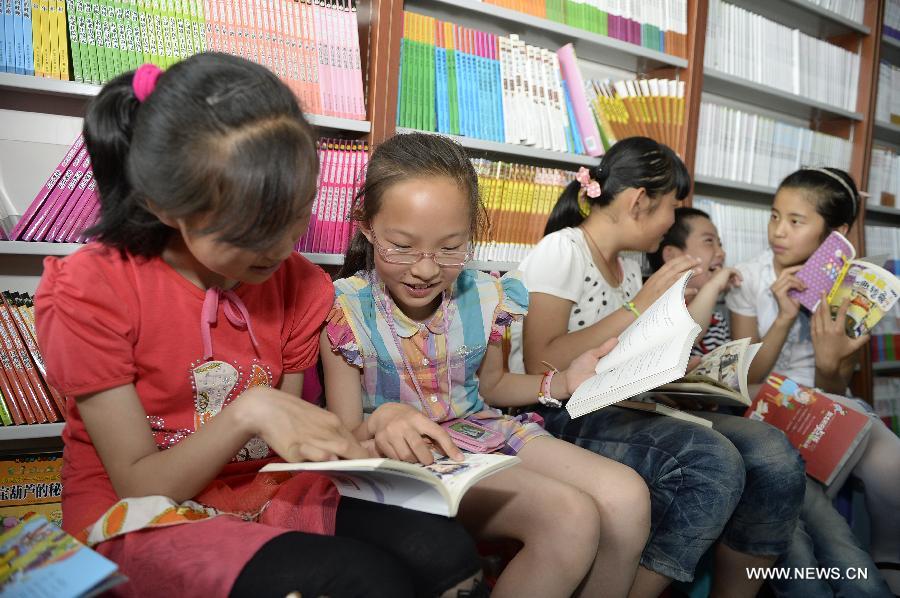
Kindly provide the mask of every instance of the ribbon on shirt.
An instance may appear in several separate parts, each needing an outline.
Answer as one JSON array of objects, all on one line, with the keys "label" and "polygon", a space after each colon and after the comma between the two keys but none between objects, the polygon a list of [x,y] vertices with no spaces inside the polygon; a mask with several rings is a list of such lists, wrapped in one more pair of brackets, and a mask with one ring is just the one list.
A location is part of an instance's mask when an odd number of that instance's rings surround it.
[{"label": "ribbon on shirt", "polygon": [[227,320],[236,328],[240,330],[247,330],[255,352],[259,355],[258,343],[251,326],[249,314],[245,305],[238,295],[232,290],[225,290],[216,287],[207,289],[202,309],[200,326],[204,352],[204,361],[212,358],[213,353],[211,333],[211,328],[217,321],[219,302],[225,301],[223,310]]}]

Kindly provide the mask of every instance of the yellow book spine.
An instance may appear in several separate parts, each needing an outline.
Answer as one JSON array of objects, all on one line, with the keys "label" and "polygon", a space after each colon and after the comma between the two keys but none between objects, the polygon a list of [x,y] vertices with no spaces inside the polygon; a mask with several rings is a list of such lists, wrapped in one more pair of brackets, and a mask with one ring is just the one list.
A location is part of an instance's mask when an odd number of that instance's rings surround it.
[{"label": "yellow book spine", "polygon": [[69,49],[68,20],[66,10],[65,0],[56,0],[56,13],[58,37],[58,41],[57,45],[59,49],[59,78],[63,80],[71,80],[70,71]]},{"label": "yellow book spine", "polygon": [[48,71],[50,77],[60,79],[59,36],[58,28],[59,24],[57,16],[57,7],[56,0],[48,0],[47,5],[48,15],[45,35],[49,41],[49,57],[50,63]]}]

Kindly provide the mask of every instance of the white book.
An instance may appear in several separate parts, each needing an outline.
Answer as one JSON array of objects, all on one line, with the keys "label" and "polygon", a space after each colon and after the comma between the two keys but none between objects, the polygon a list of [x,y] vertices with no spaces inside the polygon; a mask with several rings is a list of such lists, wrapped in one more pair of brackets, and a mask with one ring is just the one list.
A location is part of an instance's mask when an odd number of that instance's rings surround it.
[{"label": "white book", "polygon": [[519,457],[497,454],[465,453],[465,461],[459,462],[450,460],[445,457],[437,457],[434,464],[428,466],[383,458],[294,463],[272,463],[262,468],[260,472],[291,472],[312,471],[326,475],[331,479],[342,496],[405,508],[450,517],[455,516],[462,498],[470,488],[483,479],[520,462]]},{"label": "white book", "polygon": [[571,417],[578,417],[678,379],[685,374],[692,346],[702,328],[690,316],[684,301],[684,289],[691,272],[687,272],[678,280],[619,336],[619,342],[611,352],[599,361],[596,367],[596,375],[582,383],[569,400],[566,407]]}]

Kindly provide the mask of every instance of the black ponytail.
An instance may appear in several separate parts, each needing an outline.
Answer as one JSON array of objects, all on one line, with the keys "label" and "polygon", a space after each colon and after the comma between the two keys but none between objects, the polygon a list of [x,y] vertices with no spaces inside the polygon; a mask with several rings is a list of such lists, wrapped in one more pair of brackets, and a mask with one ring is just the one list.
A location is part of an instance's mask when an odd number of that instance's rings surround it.
[{"label": "black ponytail", "polygon": [[[683,162],[670,148],[646,137],[631,137],[622,140],[613,145],[601,160],[600,164],[589,169],[591,179],[598,182],[602,190],[601,195],[595,198],[586,198],[591,207],[604,207],[610,204],[618,194],[628,188],[644,188],[650,198],[655,199],[675,190],[677,199],[684,199],[689,194],[691,186],[690,176]],[[579,207],[580,183],[572,180],[561,194],[548,219],[544,235],[569,227],[578,226],[585,218]]]},{"label": "black ponytail", "polygon": [[132,88],[133,71],[119,76],[107,83],[88,107],[83,130],[100,195],[101,213],[99,222],[87,233],[107,244],[136,255],[153,256],[160,254],[175,231],[158,218],[188,221],[201,234],[215,234],[220,241],[244,248],[264,250],[305,214],[314,195],[318,165],[314,131],[305,119],[292,92],[270,71],[245,59],[218,53],[199,53],[174,65],[159,77],[156,86],[143,103],[137,101]]}]

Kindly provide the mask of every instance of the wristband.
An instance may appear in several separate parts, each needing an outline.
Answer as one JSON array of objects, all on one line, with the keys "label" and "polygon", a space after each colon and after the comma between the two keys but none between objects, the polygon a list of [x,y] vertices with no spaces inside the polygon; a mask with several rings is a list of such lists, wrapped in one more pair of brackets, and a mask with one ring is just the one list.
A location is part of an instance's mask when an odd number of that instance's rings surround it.
[{"label": "wristband", "polygon": [[639,318],[641,314],[639,310],[636,307],[633,301],[627,301],[623,304],[623,308],[629,311],[634,314],[636,318]]}]

